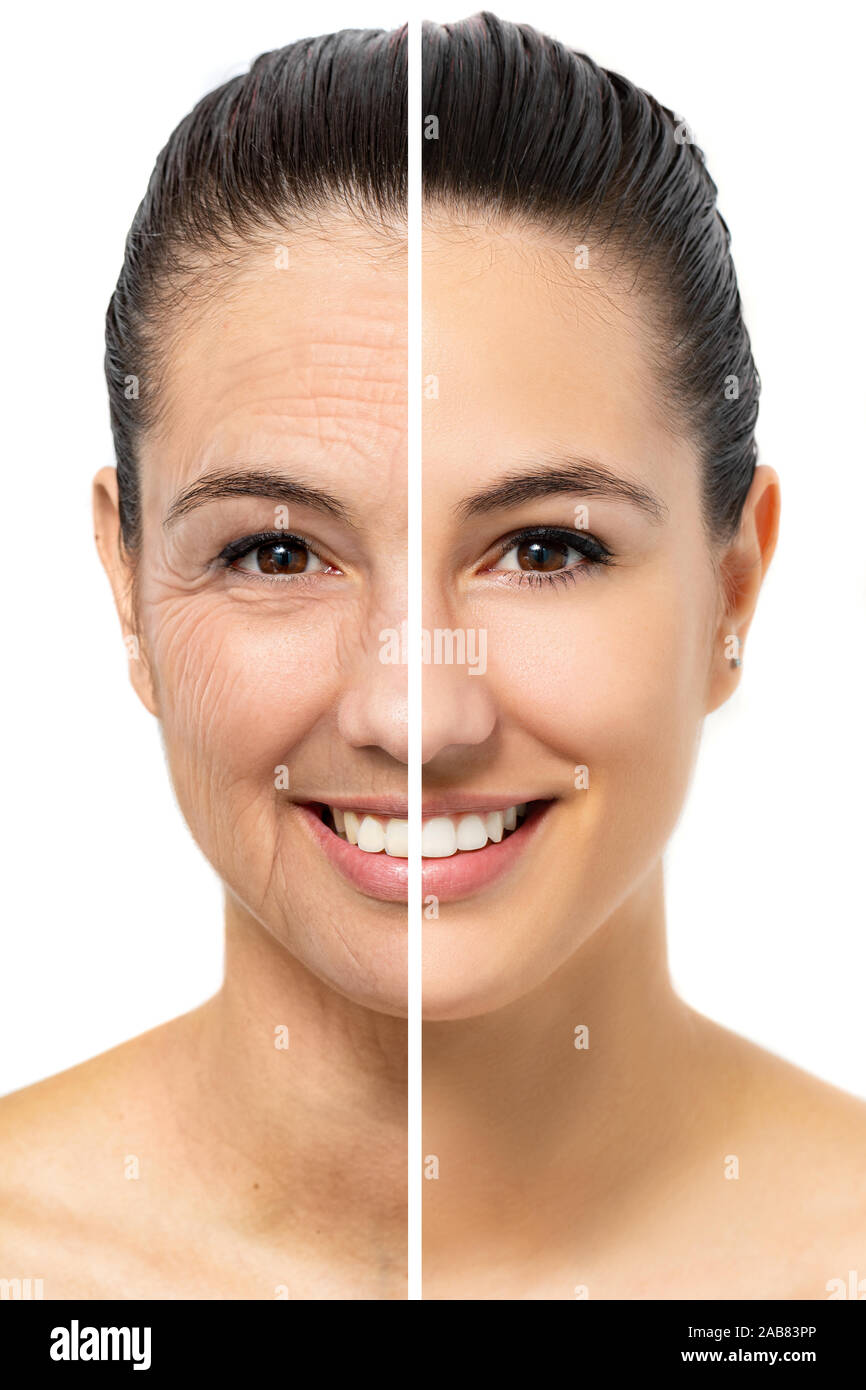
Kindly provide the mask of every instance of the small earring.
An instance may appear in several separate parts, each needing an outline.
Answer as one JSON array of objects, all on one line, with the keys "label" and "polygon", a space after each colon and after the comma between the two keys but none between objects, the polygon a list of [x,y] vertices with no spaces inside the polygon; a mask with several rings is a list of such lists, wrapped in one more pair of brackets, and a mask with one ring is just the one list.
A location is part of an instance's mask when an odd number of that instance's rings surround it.
[{"label": "small earring", "polygon": [[733,657],[728,659],[732,668],[740,668],[742,665],[742,661],[740,657]]}]

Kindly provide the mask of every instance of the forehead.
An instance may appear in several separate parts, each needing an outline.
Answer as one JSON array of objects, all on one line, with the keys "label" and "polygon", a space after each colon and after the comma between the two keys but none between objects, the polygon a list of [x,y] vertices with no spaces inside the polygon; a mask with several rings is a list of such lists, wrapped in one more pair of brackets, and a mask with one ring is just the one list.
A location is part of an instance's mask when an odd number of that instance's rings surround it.
[{"label": "forehead", "polygon": [[406,395],[406,278],[399,245],[388,250],[370,237],[335,229],[331,236],[279,238],[246,252],[236,265],[204,269],[193,293],[171,324],[158,427],[142,444],[142,490],[154,503],[204,473],[225,464],[282,466],[303,461],[304,468],[333,484],[349,471],[359,487],[405,469]]},{"label": "forehead", "polygon": [[566,447],[611,463],[626,461],[635,469],[682,481],[683,459],[695,464],[691,443],[673,434],[650,305],[634,290],[633,275],[610,254],[589,245],[589,265],[575,266],[577,244],[570,245],[524,229],[458,226],[444,223],[441,214],[431,218],[424,227],[424,304],[425,372],[439,376],[438,406],[425,414],[426,445],[446,471],[458,440],[472,442],[478,478],[500,467],[504,453],[523,456],[545,446]]}]

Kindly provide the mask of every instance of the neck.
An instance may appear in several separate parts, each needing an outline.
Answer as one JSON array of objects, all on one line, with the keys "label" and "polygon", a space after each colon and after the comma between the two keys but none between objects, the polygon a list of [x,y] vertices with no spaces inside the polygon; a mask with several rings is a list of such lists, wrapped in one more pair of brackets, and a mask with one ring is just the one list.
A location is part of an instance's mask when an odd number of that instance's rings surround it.
[{"label": "neck", "polygon": [[406,1022],[356,1005],[319,980],[283,948],[230,895],[226,897],[226,974],[221,992],[191,1016],[194,1033],[194,1093],[213,1137],[212,1160],[229,1174],[243,1215],[266,1213],[269,1239],[302,1234],[376,1242],[381,1261],[405,1259],[406,1215]]},{"label": "neck", "polygon": [[509,1259],[508,1244],[532,1226],[532,1240],[553,1250],[566,1233],[569,1241],[599,1225],[612,1210],[620,1210],[630,1188],[656,1178],[687,1118],[684,1072],[693,1056],[694,1015],[673,993],[667,965],[662,868],[660,863],[634,894],[553,977],[532,994],[489,1015],[463,1021],[427,1024],[424,1030],[424,1152],[439,1159],[439,1179],[425,1182],[424,1267],[434,1279],[441,1261],[453,1268],[463,1245],[469,1265],[473,1247]]}]

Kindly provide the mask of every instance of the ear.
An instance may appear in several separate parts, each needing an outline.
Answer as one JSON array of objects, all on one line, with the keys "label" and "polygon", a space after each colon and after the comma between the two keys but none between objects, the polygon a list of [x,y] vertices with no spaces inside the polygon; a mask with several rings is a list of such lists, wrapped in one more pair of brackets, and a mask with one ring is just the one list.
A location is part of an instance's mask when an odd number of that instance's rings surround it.
[{"label": "ear", "polygon": [[721,705],[739,684],[745,641],[755,610],[760,589],[774,553],[778,536],[781,494],[778,476],[772,468],[761,464],[756,470],[744,507],[737,535],[724,551],[719,562],[722,600],[718,625],[716,629],[708,690],[707,714]]},{"label": "ear", "polygon": [[122,543],[116,468],[105,467],[93,479],[93,515],[96,546],[111,587],[129,659],[130,679],[135,690],[149,712],[158,718],[158,709],[153,679],[144,643],[139,632],[135,604],[134,563]]}]

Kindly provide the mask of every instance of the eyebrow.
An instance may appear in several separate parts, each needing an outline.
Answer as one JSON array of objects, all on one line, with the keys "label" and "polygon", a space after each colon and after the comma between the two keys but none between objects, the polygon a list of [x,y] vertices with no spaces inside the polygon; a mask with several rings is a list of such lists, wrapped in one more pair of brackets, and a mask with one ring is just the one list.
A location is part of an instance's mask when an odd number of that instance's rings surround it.
[{"label": "eyebrow", "polygon": [[669,512],[666,504],[648,489],[607,469],[593,459],[556,459],[542,466],[512,471],[490,486],[465,498],[456,509],[461,518],[466,519],[540,498],[566,493],[579,493],[588,497],[602,497],[627,502],[642,511],[656,524],[661,523]]},{"label": "eyebrow", "polygon": [[264,470],[226,472],[217,471],[207,474],[180,492],[173,500],[163,521],[163,527],[167,528],[195,509],[210,502],[230,497],[248,496],[270,499],[285,505],[301,505],[326,513],[352,525],[351,514],[335,497],[323,490],[293,478],[283,473]]}]

